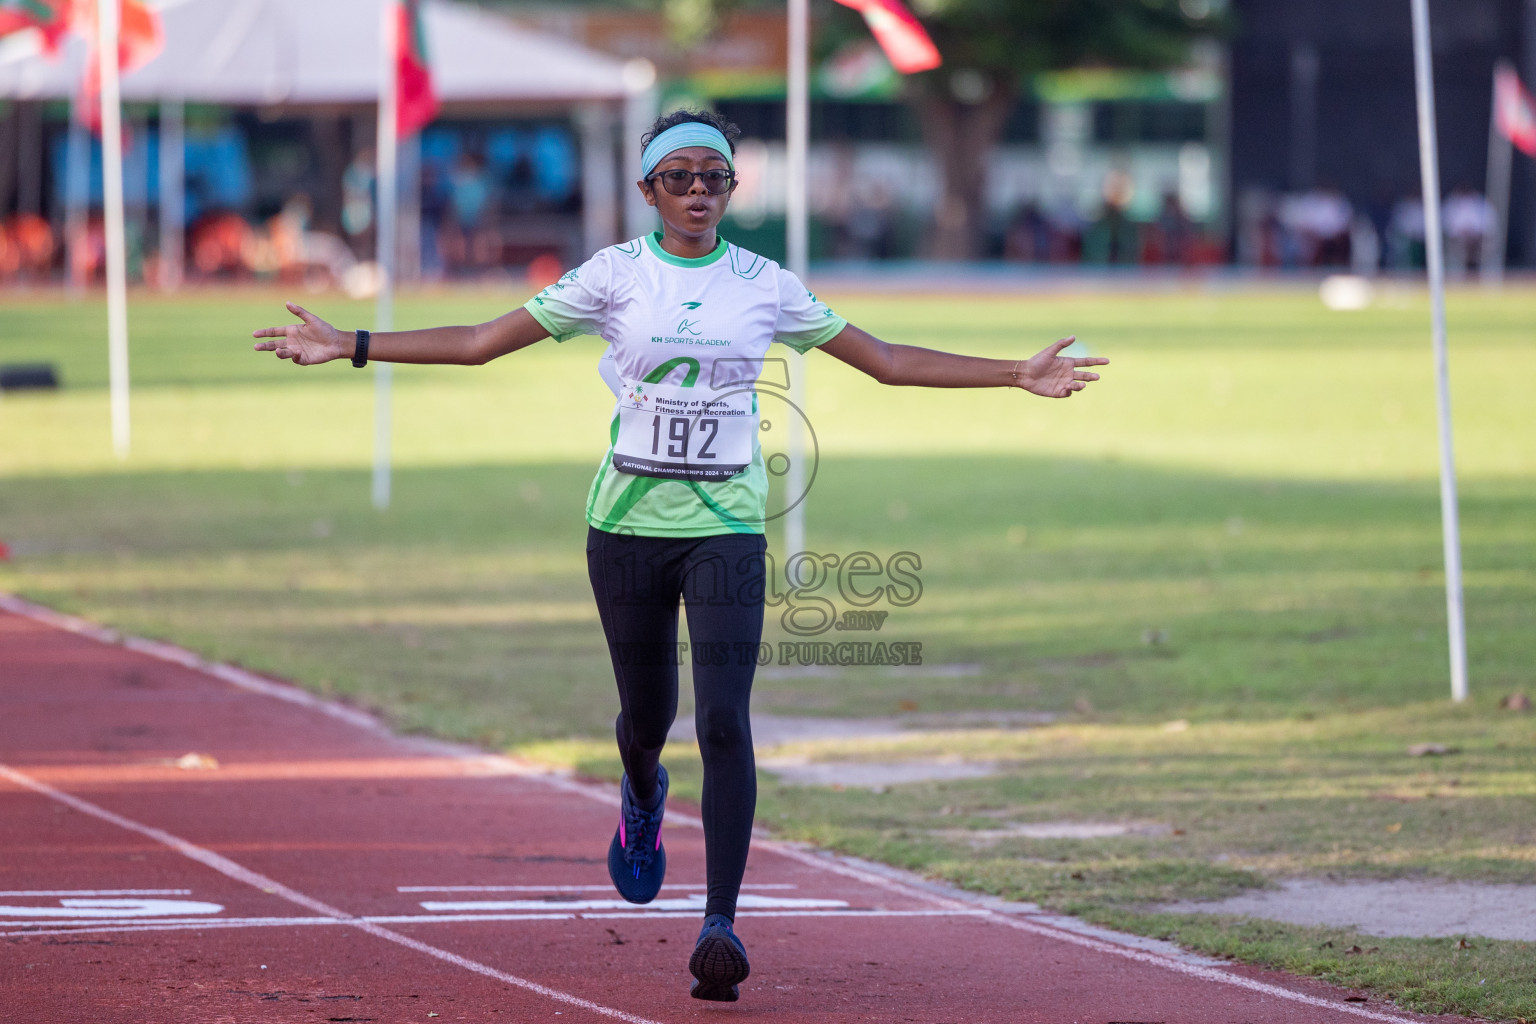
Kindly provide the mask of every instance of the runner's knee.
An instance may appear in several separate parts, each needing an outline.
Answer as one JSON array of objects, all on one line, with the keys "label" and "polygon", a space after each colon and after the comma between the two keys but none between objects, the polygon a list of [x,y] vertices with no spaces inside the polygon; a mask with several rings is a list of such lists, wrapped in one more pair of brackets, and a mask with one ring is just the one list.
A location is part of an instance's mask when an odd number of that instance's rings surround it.
[{"label": "runner's knee", "polygon": [[706,758],[745,750],[750,754],[752,747],[749,721],[746,707],[701,705],[696,711],[695,720],[698,741],[702,756]]}]

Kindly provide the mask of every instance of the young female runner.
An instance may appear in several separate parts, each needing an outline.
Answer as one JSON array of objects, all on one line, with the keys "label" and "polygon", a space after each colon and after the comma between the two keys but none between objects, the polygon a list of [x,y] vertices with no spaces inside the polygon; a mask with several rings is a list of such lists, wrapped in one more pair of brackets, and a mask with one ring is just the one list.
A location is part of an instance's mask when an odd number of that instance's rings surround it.
[{"label": "young female runner", "polygon": [[660,837],[668,780],[659,758],[677,709],[677,606],[685,605],[694,656],[695,726],[704,768],[702,807],[708,887],[703,927],[689,963],[695,998],[733,1002],[750,966],[733,924],[754,814],[757,783],[747,707],[763,620],[767,475],[757,437],[757,407],[751,389],[772,341],[803,352],[817,348],[886,384],[937,387],[1016,387],[1044,397],[1065,398],[1099,376],[1085,368],[1107,359],[1062,357],[1070,337],[1018,361],[980,358],[882,342],[833,313],[789,271],[721,239],[716,231],[735,187],[734,144],[740,129],[711,113],[680,110],[659,118],[642,139],[639,190],[660,215],[662,231],[602,250],[519,308],[485,324],[374,334],[338,330],[292,302],[287,307],[302,323],[254,331],[258,349],[305,366],[342,358],[414,363],[481,364],[543,340],[597,334],[609,342],[603,372],[617,398],[609,446],[586,501],[589,573],[620,694],[616,732],[623,768],[620,821],[609,847],[609,872],[617,889],[629,902],[648,903],[662,886],[666,857]]}]

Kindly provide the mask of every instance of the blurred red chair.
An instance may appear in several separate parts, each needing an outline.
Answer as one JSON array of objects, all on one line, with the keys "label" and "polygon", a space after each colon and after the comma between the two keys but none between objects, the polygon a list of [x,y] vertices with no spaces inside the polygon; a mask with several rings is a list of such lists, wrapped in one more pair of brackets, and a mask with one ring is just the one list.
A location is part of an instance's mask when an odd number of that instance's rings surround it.
[{"label": "blurred red chair", "polygon": [[0,277],[19,277],[29,278],[47,275],[52,270],[57,248],[57,241],[51,226],[44,218],[35,214],[19,213],[10,218],[8,222],[0,226]]},{"label": "blurred red chair", "polygon": [[229,274],[243,276],[248,270],[244,254],[249,250],[252,243],[253,229],[240,215],[228,211],[207,214],[196,221],[188,233],[193,266],[199,274],[206,276]]},{"label": "blurred red chair", "polygon": [[7,225],[0,223],[0,282],[14,277],[19,269],[20,261],[19,249],[12,242]]}]

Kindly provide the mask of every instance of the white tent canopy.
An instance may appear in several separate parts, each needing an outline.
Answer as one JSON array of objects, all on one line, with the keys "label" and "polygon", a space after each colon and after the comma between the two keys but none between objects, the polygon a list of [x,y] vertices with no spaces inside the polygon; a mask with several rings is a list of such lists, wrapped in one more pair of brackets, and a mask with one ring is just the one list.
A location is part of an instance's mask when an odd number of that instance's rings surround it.
[{"label": "white tent canopy", "polygon": [[[165,34],[165,48],[152,62],[120,79],[123,101],[179,104],[184,101],[242,106],[373,104],[379,100],[383,0],[165,0],[157,5]],[[577,106],[583,154],[585,246],[589,251],[646,229],[651,219],[636,190],[624,188],[615,172],[614,127],[622,123],[624,137],[637,137],[654,112],[654,68],[644,60],[624,61],[554,35],[524,27],[504,17],[447,0],[425,0],[422,12],[434,87],[442,103],[511,106]],[[44,55],[38,32],[21,32],[0,41],[0,98],[31,100],[71,98],[78,89],[87,56],[86,41],[71,33],[55,58]],[[167,120],[179,124],[179,109]]]},{"label": "white tent canopy", "polygon": [[[157,59],[121,79],[124,101],[175,99],[235,105],[373,103],[379,95],[381,1],[369,0],[168,0],[158,6],[164,26],[165,49]],[[566,39],[519,26],[506,18],[443,0],[423,3],[423,18],[436,91],[443,102],[478,101],[553,102],[620,100],[650,87],[652,71],[590,49]],[[36,33],[21,33],[0,45],[0,96],[18,99],[66,98],[77,89],[85,58],[84,41],[71,35],[60,59],[46,58]]]}]

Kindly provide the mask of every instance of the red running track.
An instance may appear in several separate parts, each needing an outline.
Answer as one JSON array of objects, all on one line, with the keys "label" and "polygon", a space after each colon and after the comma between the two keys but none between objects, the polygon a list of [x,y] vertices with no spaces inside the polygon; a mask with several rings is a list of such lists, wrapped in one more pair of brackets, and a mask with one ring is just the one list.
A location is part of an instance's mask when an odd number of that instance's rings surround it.
[{"label": "red running track", "polygon": [[1424,1020],[1297,978],[1206,961],[1025,908],[974,899],[882,870],[765,839],[753,846],[737,928],[753,961],[738,1004],[705,1004],[689,999],[687,965],[703,902],[702,835],[687,806],[668,807],[669,885],[656,903],[640,909],[619,901],[606,880],[605,856],[616,813],[615,787],[588,785],[509,760],[393,736],[365,716],[227,666],[206,665],[179,648],[133,640],[0,594],[0,1020],[71,1024],[285,1021],[669,1022],[734,1018],[829,1024],[846,1021],[1259,1024]]}]

